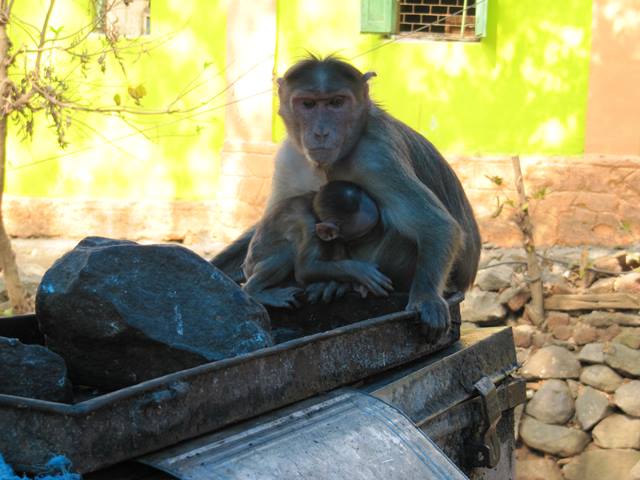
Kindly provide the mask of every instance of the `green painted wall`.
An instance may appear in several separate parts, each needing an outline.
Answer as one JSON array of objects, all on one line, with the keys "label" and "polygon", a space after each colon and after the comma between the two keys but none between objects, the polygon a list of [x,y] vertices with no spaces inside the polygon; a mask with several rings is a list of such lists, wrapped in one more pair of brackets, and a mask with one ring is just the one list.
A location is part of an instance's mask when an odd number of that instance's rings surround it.
[{"label": "green painted wall", "polygon": [[[322,55],[335,53],[353,61],[362,71],[375,70],[379,76],[372,80],[372,96],[388,110],[430,138],[443,152],[471,154],[513,153],[574,154],[583,153],[590,41],[591,2],[586,0],[489,0],[488,37],[479,43],[403,40],[388,44],[388,37],[359,33],[360,0],[277,0],[277,33],[276,71],[281,74],[308,50]],[[162,108],[182,92],[190,90],[175,106],[187,109],[205,101],[207,105],[189,114],[137,117],[129,125],[116,116],[75,114],[68,134],[69,146],[62,151],[44,116],[38,116],[34,141],[24,140],[11,122],[6,189],[7,193],[34,197],[108,199],[215,199],[220,173],[220,153],[224,138],[225,66],[234,59],[226,59],[226,16],[229,0],[169,0],[152,2],[150,36],[143,39],[160,44],[145,54],[129,57],[126,77],[116,64],[110,63],[103,75],[95,64],[82,76],[78,63],[61,56],[46,59],[72,83],[75,97],[90,105],[112,105],[115,93],[126,99],[126,87],[143,84],[148,92],[142,104],[149,109]],[[92,0],[58,0],[52,24],[67,34],[87,22]],[[15,5],[18,18],[34,24],[41,22],[45,12],[46,0],[22,0]],[[14,24],[9,28],[16,48],[26,41],[25,25]],[[274,140],[280,140],[284,133],[279,119],[274,115]],[[89,38],[88,50],[98,45],[102,38],[96,33]]]},{"label": "green painted wall", "polygon": [[[43,115],[36,117],[36,129],[33,141],[23,140],[12,122],[8,150],[7,193],[37,197],[67,197],[103,199],[213,199],[217,188],[220,166],[219,157],[224,137],[224,97],[226,54],[226,0],[164,0],[151,2],[151,35],[142,38],[146,42],[152,42],[157,46],[144,54],[126,55],[126,77],[116,63],[109,63],[103,75],[95,62],[83,77],[78,61],[70,61],[65,54],[52,58],[45,54],[44,61],[52,63],[59,75],[67,76],[75,98],[92,105],[114,105],[114,94],[127,98],[127,87],[143,84],[149,94],[141,102],[147,109],[163,109],[183,92],[191,90],[174,105],[183,110],[207,102],[205,106],[188,114],[132,117],[129,125],[116,116],[74,114],[68,136],[70,144],[63,150],[57,145],[55,135]],[[89,21],[91,0],[58,0],[51,24],[56,29],[63,27],[60,35],[70,34]],[[43,0],[20,0],[15,5],[17,18],[33,24],[42,23],[47,2]],[[16,21],[9,29],[16,48],[25,43],[28,26]],[[92,34],[87,44],[88,51],[94,51],[102,40],[100,34]],[[139,48],[131,47],[130,52],[140,52]]]},{"label": "green painted wall", "polygon": [[[279,74],[308,51],[323,55],[335,53],[351,61],[363,71],[372,70],[379,74],[371,83],[373,97],[389,111],[428,137],[444,152],[474,154],[510,153],[579,154],[584,150],[585,115],[587,95],[591,21],[591,0],[489,0],[488,36],[479,43],[450,42],[429,40],[404,40],[384,45],[390,39],[377,35],[359,33],[360,0],[279,0],[277,70]],[[276,120],[276,139],[283,135],[282,125]]]}]

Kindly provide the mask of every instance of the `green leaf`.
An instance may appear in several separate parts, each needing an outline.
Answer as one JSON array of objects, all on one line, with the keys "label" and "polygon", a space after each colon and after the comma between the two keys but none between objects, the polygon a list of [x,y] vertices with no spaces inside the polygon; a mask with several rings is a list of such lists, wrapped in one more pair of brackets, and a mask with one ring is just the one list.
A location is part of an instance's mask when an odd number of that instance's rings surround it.
[{"label": "green leaf", "polygon": [[621,220],[620,223],[620,227],[624,232],[629,233],[631,232],[631,222],[630,222],[627,220]]},{"label": "green leaf", "polygon": [[135,87],[128,87],[128,93],[130,97],[134,99],[135,103],[140,106],[140,99],[142,99],[147,93],[145,87],[141,84]]},{"label": "green leaf", "polygon": [[114,101],[116,105],[120,106],[122,102],[120,94],[115,94],[113,98]]},{"label": "green leaf", "polygon": [[543,187],[534,193],[533,196],[534,199],[543,200],[549,192],[549,191],[546,186],[544,187]]},{"label": "green leaf", "polygon": [[142,84],[141,84],[137,86],[135,90],[138,98],[143,98],[145,95],[146,97],[147,92],[145,88]]},{"label": "green leaf", "polygon": [[498,176],[493,176],[485,175],[486,179],[487,178],[493,183],[498,186],[499,186],[503,185],[504,181],[502,177]]}]

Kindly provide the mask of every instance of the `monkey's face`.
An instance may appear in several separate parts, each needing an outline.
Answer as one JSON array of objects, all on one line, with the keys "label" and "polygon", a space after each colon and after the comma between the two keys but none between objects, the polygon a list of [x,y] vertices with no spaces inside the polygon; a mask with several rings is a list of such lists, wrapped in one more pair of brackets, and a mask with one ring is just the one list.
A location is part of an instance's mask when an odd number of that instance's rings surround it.
[{"label": "monkey's face", "polygon": [[328,167],[345,155],[353,144],[350,140],[355,134],[354,130],[362,114],[362,109],[358,104],[352,92],[346,89],[342,89],[334,92],[322,93],[307,91],[298,91],[291,95],[289,109],[298,128],[294,129],[290,133],[301,151],[309,161],[320,167]]},{"label": "monkey's face", "polygon": [[322,168],[327,168],[350,152],[356,144],[362,133],[370,105],[367,81],[375,74],[371,73],[363,74],[354,67],[347,63],[331,57],[321,60],[315,57],[295,63],[282,78],[278,79],[280,106],[279,112],[285,122],[289,138],[301,153],[313,164]]}]

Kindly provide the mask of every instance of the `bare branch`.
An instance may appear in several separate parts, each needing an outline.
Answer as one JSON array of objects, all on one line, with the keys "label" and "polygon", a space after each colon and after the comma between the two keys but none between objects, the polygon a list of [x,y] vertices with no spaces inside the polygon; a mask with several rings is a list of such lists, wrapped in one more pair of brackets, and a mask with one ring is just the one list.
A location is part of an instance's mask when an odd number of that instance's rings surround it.
[{"label": "bare branch", "polygon": [[38,46],[39,50],[36,57],[35,66],[34,72],[37,77],[40,73],[40,67],[42,55],[42,49],[45,43],[46,39],[46,34],[53,9],[55,5],[55,0],[49,0],[49,7],[42,26],[40,30],[40,38]]}]

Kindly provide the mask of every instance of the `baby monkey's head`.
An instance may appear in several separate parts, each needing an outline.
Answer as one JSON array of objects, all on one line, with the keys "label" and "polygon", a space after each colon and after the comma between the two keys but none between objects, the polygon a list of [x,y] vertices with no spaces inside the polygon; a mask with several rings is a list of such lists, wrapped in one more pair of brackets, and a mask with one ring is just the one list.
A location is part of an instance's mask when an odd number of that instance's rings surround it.
[{"label": "baby monkey's head", "polygon": [[339,238],[348,241],[354,240],[363,237],[375,227],[379,220],[379,211],[375,202],[361,187],[354,183],[345,181],[331,181],[318,191],[313,200],[313,209],[318,221],[315,228],[317,236],[324,241],[331,241]]}]

